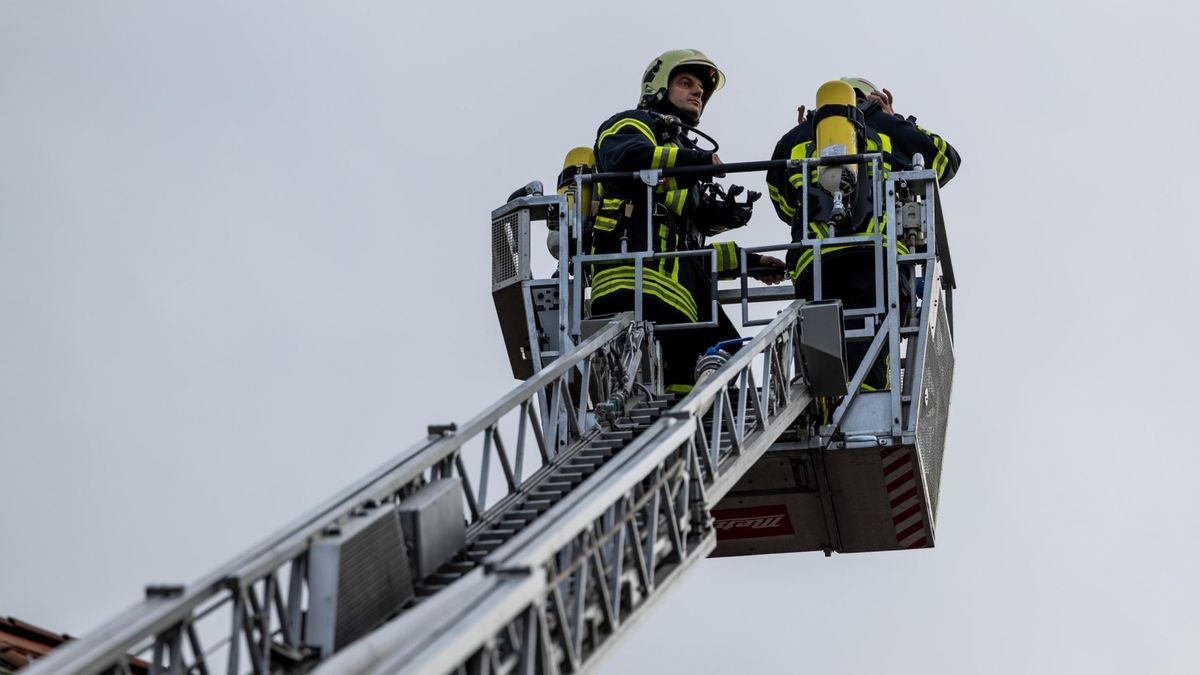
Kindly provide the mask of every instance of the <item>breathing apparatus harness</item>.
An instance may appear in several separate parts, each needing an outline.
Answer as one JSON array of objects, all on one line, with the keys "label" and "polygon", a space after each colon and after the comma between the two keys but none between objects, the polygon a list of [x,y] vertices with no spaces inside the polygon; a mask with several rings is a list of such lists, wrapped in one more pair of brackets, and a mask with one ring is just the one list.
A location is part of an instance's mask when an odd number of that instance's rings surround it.
[{"label": "breathing apparatus harness", "polygon": [[[867,168],[865,162],[860,162],[851,170],[837,170],[840,175],[835,186],[822,183],[821,187],[833,198],[833,207],[828,219],[830,224],[840,228],[862,219],[857,210],[867,208],[868,190],[858,190],[858,178]],[[809,120],[815,133],[822,121],[829,119],[848,121],[853,130],[853,135],[856,139],[855,147],[862,147],[866,138],[873,133],[866,123],[868,117],[881,108],[879,102],[858,94],[853,105],[846,103],[825,103],[810,114]],[[809,215],[797,213],[792,227],[806,226]],[[902,166],[906,163],[890,153],[884,153],[889,164]]]},{"label": "breathing apparatus harness", "polygon": [[[743,186],[731,184],[727,190],[717,183],[705,181],[698,184],[699,204],[689,219],[701,237],[711,237],[746,225],[752,215],[753,203],[762,197],[760,192],[746,191]],[[697,143],[686,135],[688,131],[708,141],[712,147],[709,151],[715,154],[720,149],[717,141],[694,126],[685,123],[677,116],[648,110],[654,117],[661,141],[681,141],[693,149],[701,149]],[[746,192],[746,201],[738,202],[736,198]],[[702,241],[693,241],[698,248]]]},{"label": "breathing apparatus harness", "polygon": [[[701,181],[693,189],[698,203],[686,219],[666,211],[661,202],[655,202],[653,215],[669,228],[673,238],[683,243],[683,247],[694,250],[703,246],[704,239],[746,225],[752,215],[753,203],[761,197],[761,193],[747,190],[739,185],[731,185],[727,188],[710,181]],[[624,198],[621,194],[598,195],[594,199],[590,188],[586,187],[579,197],[584,216],[583,250],[590,250],[595,232],[600,229],[618,237],[624,246],[631,232],[640,225],[633,222],[635,198]],[[677,116],[649,108],[641,109],[651,117],[652,127],[658,143],[675,143],[690,149],[701,149],[715,154],[719,148],[717,140],[693,126],[685,123]],[[580,147],[568,153],[563,170],[558,177],[559,194],[569,191],[579,173],[592,173],[597,169],[592,149]],[[554,257],[559,257],[557,231],[550,231],[548,245]],[[696,140],[687,136],[689,131],[711,143],[711,149],[701,148]],[[745,192],[744,202],[736,199]],[[574,251],[568,251],[569,258]]]}]

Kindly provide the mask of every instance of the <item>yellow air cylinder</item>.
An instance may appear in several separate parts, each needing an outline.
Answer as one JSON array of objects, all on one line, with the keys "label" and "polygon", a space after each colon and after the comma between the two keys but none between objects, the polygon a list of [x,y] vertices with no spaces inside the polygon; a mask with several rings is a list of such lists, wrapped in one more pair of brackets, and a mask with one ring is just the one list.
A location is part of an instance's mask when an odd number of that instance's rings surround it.
[{"label": "yellow air cylinder", "polygon": [[[562,171],[559,175],[558,184],[558,194],[565,194],[575,185],[574,178],[577,173],[589,173],[595,170],[595,156],[592,148],[583,146],[571,149],[566,155]],[[582,186],[581,193],[578,197],[581,210],[582,218],[586,220],[590,212],[592,196],[592,185],[589,183]],[[571,197],[568,195],[568,207],[572,209]]]},{"label": "yellow air cylinder", "polygon": [[[582,146],[571,149],[566,155],[563,168],[558,177],[557,188],[558,195],[566,195],[568,212],[573,210],[578,202],[581,223],[586,223],[591,216],[593,186],[589,183],[583,184],[579,195],[575,195],[572,191],[575,185],[575,176],[580,173],[592,173],[595,169],[595,157],[592,148]],[[547,248],[555,259],[559,259],[559,233],[555,225],[547,234]]]},{"label": "yellow air cylinder", "polygon": [[[846,115],[833,115],[822,118],[818,123],[816,131],[816,140],[819,156],[853,155],[859,153],[856,128]],[[818,168],[818,183],[833,196],[842,191],[844,185],[853,185],[857,178],[857,167],[849,164],[844,166],[823,166]],[[823,84],[818,90],[816,100],[817,111],[827,105],[843,105],[853,108],[856,104],[854,88],[839,79]]]}]

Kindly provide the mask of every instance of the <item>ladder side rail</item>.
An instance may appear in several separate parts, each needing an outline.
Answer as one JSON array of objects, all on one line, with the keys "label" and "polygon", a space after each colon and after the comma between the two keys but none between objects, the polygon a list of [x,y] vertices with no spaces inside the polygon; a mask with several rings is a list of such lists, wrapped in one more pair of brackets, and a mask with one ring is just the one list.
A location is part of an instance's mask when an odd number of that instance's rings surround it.
[{"label": "ladder side rail", "polygon": [[[480,596],[459,595],[452,604],[424,611],[424,604],[402,619],[408,628],[433,639],[416,639],[399,626],[380,628],[373,653],[388,656],[371,660],[356,644],[321,665],[315,674],[379,673],[486,672],[487,663],[506,663],[520,672],[536,672],[535,663],[551,664],[551,671],[579,672],[589,666],[688,568],[715,548],[715,535],[703,504],[694,503],[688,513],[675,512],[670,498],[680,493],[684,483],[695,480],[695,438],[689,423],[664,417],[624,452],[620,467],[606,465],[597,475],[598,481],[581,487],[555,508],[552,527],[539,527],[539,536],[505,544],[477,571],[492,583],[480,582]],[[639,562],[620,576],[610,574],[618,559]],[[627,598],[618,616],[600,605]],[[665,522],[650,539],[650,523]],[[436,621],[436,631],[422,627]],[[393,639],[383,643],[384,632]],[[632,584],[636,589],[622,594]],[[581,605],[575,614],[569,608]]]},{"label": "ladder side rail", "polygon": [[[73,661],[76,655],[88,654],[106,662],[97,669],[125,659],[128,651],[146,639],[164,640],[168,631],[174,636],[182,626],[191,632],[195,609],[226,592],[236,614],[245,610],[246,591],[261,583],[269,589],[276,573],[298,560],[318,533],[350,516],[353,511],[369,501],[401,499],[427,479],[426,473],[440,471],[444,476],[461,464],[461,452],[465,443],[482,435],[492,440],[500,417],[533,397],[543,399],[548,388],[564,389],[560,381],[629,325],[630,318],[625,316],[619,329],[612,323],[567,358],[560,359],[467,424],[460,433],[429,439],[355,484],[263,544],[236,559],[234,563],[186,590],[148,601],[124,614],[120,622],[110,622],[97,631],[98,638],[80,640],[59,651],[59,658],[43,662],[40,671],[91,672],[96,659]],[[747,429],[744,418],[728,425],[712,425],[710,447],[723,451],[722,436],[728,436],[731,456],[745,456],[745,438],[735,438]],[[669,171],[665,175],[678,175],[765,170],[779,162],[751,162],[733,166],[688,168]],[[245,625],[260,625],[265,633],[272,624],[269,613],[275,602],[257,603],[259,615],[243,617]],[[862,160],[864,155],[803,162],[784,160],[786,166],[852,162]],[[737,415],[745,416],[746,404],[735,414],[727,391],[711,398],[708,403],[731,409],[730,420]],[[233,634],[228,637],[231,653],[231,668],[237,668],[238,622],[234,621]],[[582,420],[575,418],[574,424],[557,426],[578,434]],[[734,376],[728,364],[719,380],[727,385]],[[250,628],[245,636],[251,652],[257,647]],[[293,606],[279,616],[280,623],[296,614]],[[778,386],[768,382],[772,371],[768,368],[763,379],[768,391]],[[719,457],[709,478],[716,479],[723,458]],[[704,438],[699,422],[691,443]],[[481,518],[487,503],[477,505],[475,518]],[[746,396],[747,377],[741,377],[741,397]],[[753,427],[764,430],[765,418]],[[81,670],[66,669],[74,661]],[[784,411],[797,406],[783,405]],[[260,635],[264,643],[271,637]]]},{"label": "ladder side rail", "polygon": [[484,568],[500,574],[526,572],[533,569],[565,547],[593,521],[603,515],[607,505],[616,501],[617,495],[626,493],[649,474],[650,467],[659,465],[664,457],[689,439],[689,431],[668,413],[601,468],[592,476],[593,486],[585,484],[568,495],[544,516],[493,552],[484,561]]},{"label": "ladder side rail", "polygon": [[[312,671],[314,675],[341,675],[370,672],[384,663],[395,660],[409,661],[428,654],[459,653],[474,646],[458,647],[457,642],[479,634],[497,634],[514,621],[524,607],[532,603],[545,584],[545,576],[536,574],[504,577],[486,574],[481,566],[474,570],[445,592],[435,595],[421,604],[418,610],[405,613],[321,663]],[[451,672],[457,664],[447,664],[439,668],[425,667],[418,672]],[[465,625],[474,627],[471,631],[461,630]]]},{"label": "ladder side rail", "polygon": [[[490,433],[500,417],[533,401],[542,392],[577,370],[578,365],[612,344],[626,339],[633,317],[627,312],[611,321],[569,356],[555,361],[450,435],[426,439],[338,493],[313,510],[188,588],[152,596],[82,638],[74,640],[31,665],[30,675],[42,673],[88,674],[109,670],[131,654],[153,649],[159,641],[169,640],[176,628],[191,629],[200,610],[207,616],[216,606],[230,604],[244,612],[245,590],[285,569],[305,553],[309,545],[323,530],[346,519],[365,503],[403,498],[405,490],[413,489],[455,459],[467,442]],[[234,651],[241,640],[243,625],[232,625],[222,638]],[[248,617],[264,625],[271,625],[270,614],[277,604],[266,601],[259,606],[263,616]],[[276,618],[280,626],[295,613],[295,608],[288,608]]]},{"label": "ladder side rail", "polygon": [[[795,420],[812,401],[800,358],[800,329],[799,312],[805,300],[794,300],[756,338],[733,354],[729,360],[684,398],[670,414],[685,415],[696,421],[696,432],[705,446],[716,451],[716,461],[710,466],[703,485],[708,508],[715,507],[720,500]],[[724,423],[718,426],[700,423],[711,414],[712,419],[723,418]],[[759,377],[754,376],[755,366],[761,366]],[[753,424],[747,418],[747,413],[754,413]]]},{"label": "ladder side rail", "polygon": [[[719,498],[708,486],[726,491],[758,458],[810,402],[800,369],[796,345],[801,301],[797,301],[707,380],[558,505],[484,559],[484,572],[499,578],[521,578],[545,572],[545,584],[524,607],[503,594],[478,601],[462,596],[464,605],[509,615],[511,623],[498,628],[495,613],[487,627],[464,622],[443,631],[472,640],[435,643],[408,640],[398,629],[382,628],[396,638],[393,647],[413,646],[365,670],[341,669],[355,647],[327,662],[319,673],[392,672],[460,671],[474,673],[487,664],[506,663],[522,672],[534,672],[530,662],[559,664],[572,673],[592,665],[688,568],[715,547],[715,533],[709,511]],[[762,396],[758,403],[744,408],[762,411],[763,418],[744,425],[747,432],[736,452],[723,456],[722,474],[702,471],[700,457],[708,433],[704,417],[720,401],[731,411],[729,386],[737,386],[738,396]],[[764,353],[769,365],[758,379],[752,369]],[[403,621],[419,627],[421,605]],[[582,611],[570,615],[565,608],[583,602]],[[527,636],[538,644],[514,641],[512,636]],[[613,574],[620,560],[624,573]],[[762,382],[762,390],[755,392],[754,382]],[[737,424],[716,433],[730,433]]]},{"label": "ladder side rail", "polygon": [[[601,467],[593,477],[597,481],[623,470],[637,453],[633,448],[641,448],[652,442],[670,419],[695,421],[693,433],[700,430],[702,419],[714,406],[719,398],[729,401],[729,386],[741,379],[741,373],[751,371],[758,356],[770,350],[777,355],[789,350],[797,356],[788,360],[788,365],[772,374],[764,374],[760,381],[765,390],[783,384],[800,384],[804,390],[798,359],[798,349],[790,349],[799,336],[799,309],[804,301],[795,301],[781,312],[769,327],[760,332],[754,339],[736,351],[731,358],[632,443],[630,447]],[[571,527],[563,527],[557,520],[577,503],[587,498],[588,491],[576,491],[566,497],[544,516],[493,552],[485,564],[492,564],[528,547],[544,535],[549,538],[542,546],[556,549],[569,540]],[[759,431],[782,416],[789,415],[793,418],[806,407],[810,399],[805,396],[796,397],[794,387],[783,396],[772,397],[769,404],[775,411],[764,420],[759,420],[754,429]],[[742,394],[759,395],[747,388],[741,390]],[[730,455],[722,455],[720,460],[728,462]],[[705,438],[711,439],[711,435],[705,432]]]},{"label": "ladder side rail", "polygon": [[[579,401],[572,399],[573,386],[564,375],[552,387],[552,397],[544,390],[539,393],[539,404],[550,406],[556,414],[543,426],[533,414],[528,425],[523,422],[533,411],[533,400],[528,400],[522,405],[527,409],[517,414],[517,443],[513,449],[521,470],[515,470],[497,423],[490,428],[504,473],[504,482],[500,484],[506,491],[500,498],[487,504],[480,517],[468,525],[467,541],[500,521],[513,501],[522,499],[530,489],[530,485],[540,485],[541,478],[559,462],[560,453],[570,447],[587,441],[599,433],[601,421],[611,418],[613,409],[619,410],[633,393],[649,334],[640,324],[634,323],[617,338],[609,341],[598,352],[576,364],[573,382],[578,385]],[[535,462],[526,462],[528,445],[537,442],[539,454]],[[558,448],[548,448],[544,438],[558,439]]]},{"label": "ladder side rail", "polygon": [[[518,411],[545,389],[561,385],[564,378],[571,376],[577,365],[594,356],[611,343],[625,339],[625,330],[632,325],[630,316],[626,313],[617,317],[583,344],[571,357],[557,360],[450,434],[421,445],[398,460],[394,460],[329,502],[326,508],[316,511],[288,536],[275,538],[267,551],[238,566],[242,576],[259,577],[277,566],[279,559],[302,551],[309,538],[328,526],[347,516],[365,502],[386,500],[401,490],[424,478],[426,473],[443,462],[453,459],[469,441],[488,436],[500,419],[511,412]],[[547,445],[552,445],[551,439],[546,438]]]}]

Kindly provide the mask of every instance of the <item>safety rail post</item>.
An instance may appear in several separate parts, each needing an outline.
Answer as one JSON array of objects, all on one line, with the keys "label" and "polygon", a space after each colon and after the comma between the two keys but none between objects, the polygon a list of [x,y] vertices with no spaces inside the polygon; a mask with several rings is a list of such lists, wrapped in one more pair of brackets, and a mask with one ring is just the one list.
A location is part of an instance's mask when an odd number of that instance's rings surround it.
[{"label": "safety rail post", "polygon": [[[571,302],[570,263],[572,251],[570,233],[582,231],[584,219],[581,202],[582,190],[582,183],[577,173],[568,203],[567,213],[563,215],[557,232],[559,241],[558,250],[558,277],[559,299],[558,324],[555,328],[559,336],[560,354],[565,355],[575,350],[580,336],[571,330],[572,323],[571,316],[572,307],[578,307],[578,302]],[[540,368],[542,364],[535,364],[535,368]],[[580,285],[578,278],[575,287]]]},{"label": "safety rail post", "polygon": [[886,215],[881,213],[880,196],[883,192],[882,165],[876,161],[872,171],[874,182],[873,199],[879,230],[886,243],[886,328],[888,336],[888,359],[885,365],[888,373],[890,406],[890,425],[894,438],[902,434],[901,367],[901,325],[903,320],[899,292],[899,238],[903,236],[901,216],[898,212],[894,181],[890,180],[884,199],[886,206]]}]

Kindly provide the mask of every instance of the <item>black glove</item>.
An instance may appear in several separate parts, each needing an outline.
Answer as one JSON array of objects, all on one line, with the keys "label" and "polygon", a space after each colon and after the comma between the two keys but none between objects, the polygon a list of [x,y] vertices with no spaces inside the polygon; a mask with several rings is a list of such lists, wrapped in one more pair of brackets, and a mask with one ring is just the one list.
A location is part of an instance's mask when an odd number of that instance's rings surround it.
[{"label": "black glove", "polygon": [[[692,218],[705,236],[712,236],[746,225],[751,217],[754,202],[761,198],[761,193],[754,191],[746,191],[744,187],[739,185],[731,185],[727,191],[715,183],[704,183],[699,186],[700,194],[700,203]],[[741,203],[735,199],[745,190],[747,199]]]},{"label": "black glove", "polygon": [[769,264],[764,263],[764,255],[759,253],[746,252],[747,271],[748,275],[755,278],[775,276],[782,276],[786,274],[786,266],[781,266],[775,263]]}]

